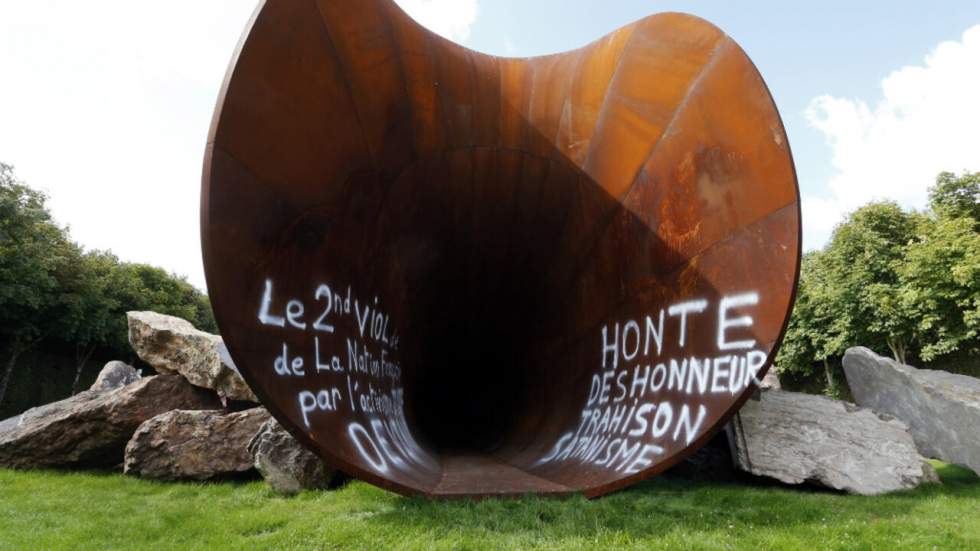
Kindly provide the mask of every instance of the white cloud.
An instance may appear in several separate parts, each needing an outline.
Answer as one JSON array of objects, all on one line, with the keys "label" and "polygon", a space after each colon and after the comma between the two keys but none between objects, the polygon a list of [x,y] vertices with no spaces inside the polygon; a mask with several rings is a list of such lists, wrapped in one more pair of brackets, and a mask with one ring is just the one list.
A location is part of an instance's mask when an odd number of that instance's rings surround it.
[{"label": "white cloud", "polygon": [[893,72],[882,81],[883,98],[872,108],[863,99],[847,99],[823,95],[812,100],[806,112],[809,123],[824,134],[832,150],[834,173],[827,184],[827,195],[803,195],[805,245],[809,248],[821,246],[844,214],[873,199],[890,198],[908,207],[922,208],[926,202],[928,188],[940,171],[980,170],[980,24],[965,31],[960,41],[943,42],[925,57],[923,65],[907,66]]},{"label": "white cloud", "polygon": [[6,0],[0,3],[0,64],[4,84],[0,88],[0,160],[13,164],[22,180],[49,193],[51,209],[57,221],[70,226],[73,238],[89,248],[110,249],[124,260],[150,263],[187,276],[196,286],[205,287],[199,240],[199,196],[204,147],[217,94],[232,52],[257,1],[253,0],[173,0],[165,2],[46,0]]},{"label": "white cloud", "polygon": [[469,38],[471,28],[478,16],[478,0],[396,0],[397,4],[422,25],[448,39],[464,42]]},{"label": "white cloud", "polygon": [[[0,161],[14,164],[20,179],[49,193],[51,209],[57,221],[70,226],[73,238],[88,248],[110,249],[124,260],[149,263],[183,275],[200,288],[205,288],[199,236],[199,196],[204,147],[217,96],[228,62],[258,0],[171,0],[163,3],[126,0],[2,0],[0,8]],[[477,0],[405,0],[400,3],[420,21],[452,39],[465,40],[477,13]]]}]

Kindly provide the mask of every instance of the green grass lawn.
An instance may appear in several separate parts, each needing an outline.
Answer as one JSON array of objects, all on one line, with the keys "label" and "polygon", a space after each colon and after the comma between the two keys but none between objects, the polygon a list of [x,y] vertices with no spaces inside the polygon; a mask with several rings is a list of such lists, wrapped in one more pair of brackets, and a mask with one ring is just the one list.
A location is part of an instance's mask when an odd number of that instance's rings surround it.
[{"label": "green grass lawn", "polygon": [[862,497],[784,488],[657,479],[603,499],[565,498],[440,502],[404,498],[356,481],[333,492],[306,492],[295,498],[276,497],[263,482],[199,484],[166,484],[143,481],[115,474],[0,471],[0,549],[320,549],[437,548],[454,549],[510,548],[773,549],[980,549],[980,481],[972,472],[951,466],[936,464],[944,484],[881,497]]}]

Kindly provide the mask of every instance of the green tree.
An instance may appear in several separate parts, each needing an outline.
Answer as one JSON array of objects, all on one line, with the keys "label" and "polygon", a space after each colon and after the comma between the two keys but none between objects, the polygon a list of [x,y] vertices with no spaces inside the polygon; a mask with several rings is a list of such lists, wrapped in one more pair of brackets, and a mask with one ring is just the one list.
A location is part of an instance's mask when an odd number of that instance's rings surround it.
[{"label": "green tree", "polygon": [[63,292],[72,297],[74,307],[71,311],[71,316],[61,332],[62,339],[74,344],[75,354],[75,374],[72,385],[72,394],[77,393],[84,367],[96,350],[101,349],[116,354],[123,349],[127,329],[125,319],[120,313],[121,305],[113,294],[115,275],[118,270],[118,262],[113,255],[99,251],[83,254],[77,267],[78,277],[74,286],[63,288]]},{"label": "green tree", "polygon": [[158,268],[142,264],[121,263],[115,255],[107,251],[91,251],[82,257],[78,268],[82,275],[75,300],[80,306],[72,313],[77,313],[80,323],[65,325],[64,336],[76,345],[76,369],[72,392],[77,392],[84,365],[95,350],[100,349],[122,359],[132,355],[128,340],[127,310],[149,310],[184,318],[203,331],[218,332],[207,297],[183,279]]},{"label": "green tree", "polygon": [[63,329],[64,317],[72,307],[72,299],[63,295],[61,288],[75,277],[72,273],[80,256],[79,248],[67,239],[65,231],[53,222],[46,207],[46,197],[17,180],[11,166],[0,163],[0,341],[9,353],[0,375],[0,403],[3,399],[12,373],[20,356],[46,338]]},{"label": "green tree", "polygon": [[957,352],[975,355],[980,353],[980,230],[980,173],[965,174],[959,178],[947,172],[938,175],[936,186],[930,190],[930,214],[920,219],[916,238],[908,245],[904,261],[899,270],[902,287],[902,304],[913,322],[921,345],[919,356],[925,361],[932,361],[942,356]]},{"label": "green tree", "polygon": [[67,230],[54,223],[46,206],[46,196],[17,180],[10,165],[0,164],[0,350],[5,350],[7,355],[0,371],[0,404],[3,400],[10,378],[20,357],[43,341],[59,349],[69,347],[75,350],[75,369],[72,392],[77,392],[84,366],[97,350],[119,357],[130,357],[126,311],[151,310],[184,318],[203,330],[213,332],[217,330],[208,299],[184,279],[152,266],[122,262],[108,251],[85,252],[69,238]]},{"label": "green tree", "polygon": [[804,379],[822,378],[827,393],[836,394],[842,382],[840,360],[847,348],[859,344],[867,346],[881,353],[890,352],[898,361],[906,361],[915,335],[915,325],[910,322],[902,300],[901,283],[897,270],[903,259],[905,246],[915,233],[917,216],[904,211],[894,202],[880,202],[867,205],[850,214],[834,231],[831,240],[823,250],[807,253],[803,258],[796,302],[789,327],[776,362],[780,373],[789,373]]},{"label": "green tree", "polygon": [[901,298],[901,283],[898,270],[904,260],[906,246],[914,237],[919,216],[903,211],[895,202],[877,202],[862,207],[854,212],[835,229],[831,241],[822,255],[821,269],[824,289],[820,296],[835,318],[828,328],[829,349],[825,351],[828,355],[842,355],[848,346],[861,344],[880,352],[890,351],[897,361],[906,362],[910,348],[915,337],[915,325],[911,320]]},{"label": "green tree", "polygon": [[832,239],[823,250],[809,253],[803,259],[797,301],[777,363],[781,373],[789,373],[813,380],[823,373],[827,390],[834,388],[838,361],[848,347],[864,344],[880,353],[890,352],[896,360],[905,363],[915,358],[928,362],[947,356],[958,358],[980,356],[980,173],[966,173],[960,176],[942,172],[931,189],[929,209],[921,213],[904,211],[893,202],[871,203],[855,211],[835,229]]},{"label": "green tree", "polygon": [[825,303],[819,295],[826,288],[817,281],[823,275],[820,271],[821,251],[812,251],[804,255],[802,260],[800,278],[796,299],[789,326],[781,346],[776,362],[779,374],[791,374],[805,378],[814,375],[817,364],[822,362],[828,387],[832,385],[833,378],[827,363],[827,351],[834,348],[828,341],[827,323],[833,320],[826,315]]},{"label": "green tree", "polygon": [[936,216],[948,218],[968,218],[980,225],[980,172],[968,173],[958,176],[950,172],[943,172],[937,177],[936,184],[929,190],[930,208]]},{"label": "green tree", "polygon": [[119,263],[114,273],[110,293],[116,302],[124,307],[119,310],[123,324],[125,324],[125,312],[133,310],[151,310],[156,312],[180,317],[187,320],[203,331],[217,333],[217,327],[208,298],[183,278],[175,276],[162,269],[150,265],[134,263]]}]

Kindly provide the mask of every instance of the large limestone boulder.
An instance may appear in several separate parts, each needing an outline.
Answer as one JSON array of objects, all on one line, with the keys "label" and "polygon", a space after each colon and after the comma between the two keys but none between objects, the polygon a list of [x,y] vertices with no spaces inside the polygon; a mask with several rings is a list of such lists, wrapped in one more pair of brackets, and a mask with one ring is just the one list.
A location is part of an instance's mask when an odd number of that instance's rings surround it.
[{"label": "large limestone boulder", "polygon": [[734,420],[736,443],[736,463],[740,469],[756,475],[774,478],[788,484],[815,482],[827,487],[863,495],[872,495],[913,488],[923,483],[939,481],[935,471],[917,451],[907,427],[896,418],[829,398],[770,389],[761,391],[758,400],[749,400]]},{"label": "large limestone boulder", "polygon": [[125,445],[141,423],[161,413],[176,409],[212,409],[221,405],[215,393],[191,385],[182,377],[174,374],[148,377],[113,391],[85,391],[65,400],[34,408],[0,423],[0,467],[17,468],[114,467],[123,463]]},{"label": "large limestone boulder", "polygon": [[141,379],[141,373],[133,367],[121,361],[109,361],[103,368],[98,375],[96,380],[90,388],[90,390],[104,392],[120,388],[137,381]]},{"label": "large limestone boulder", "polygon": [[258,402],[257,398],[241,376],[230,357],[221,337],[198,330],[190,323],[183,319],[151,312],[128,312],[129,340],[131,345],[141,359],[161,373],[178,372],[192,384],[203,388],[214,389],[224,402],[229,400]]},{"label": "large limestone boulder", "polygon": [[245,411],[230,413],[222,411],[194,411],[180,410],[164,413],[146,421],[138,428],[126,447],[124,470],[127,474],[158,480],[201,480],[238,475],[253,469],[252,458],[247,449],[248,444],[262,425],[270,416],[264,408],[254,408]]},{"label": "large limestone boulder", "polygon": [[866,347],[850,348],[842,360],[848,383],[856,402],[860,405],[895,416],[907,424],[919,449],[924,455],[969,467],[980,475],[980,379],[941,371],[919,369],[879,356]]},{"label": "large limestone boulder", "polygon": [[304,489],[324,489],[328,487],[336,471],[327,466],[322,460],[295,440],[275,419],[269,419],[261,428],[258,433],[248,445],[248,449],[254,461],[254,466],[275,491],[287,495],[295,494]]}]

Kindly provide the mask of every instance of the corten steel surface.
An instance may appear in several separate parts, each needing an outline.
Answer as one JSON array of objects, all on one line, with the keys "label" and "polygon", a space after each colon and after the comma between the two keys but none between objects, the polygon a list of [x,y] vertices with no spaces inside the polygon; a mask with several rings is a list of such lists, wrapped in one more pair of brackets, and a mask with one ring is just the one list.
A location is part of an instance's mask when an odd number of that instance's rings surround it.
[{"label": "corten steel surface", "polygon": [[468,50],[424,30],[389,0],[268,0],[258,10],[228,74],[208,142],[202,198],[202,238],[209,291],[219,325],[238,368],[276,418],[324,459],[354,476],[405,494],[444,496],[582,492],[595,497],[660,473],[708,440],[746,399],[771,362],[792,306],[800,256],[799,196],[789,146],[775,106],[758,72],[734,41],[706,21],[683,14],[659,14],[631,24],[577,51],[526,59],[503,59]]}]

